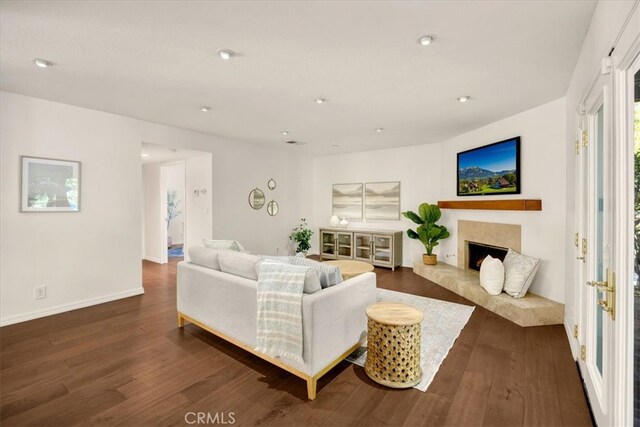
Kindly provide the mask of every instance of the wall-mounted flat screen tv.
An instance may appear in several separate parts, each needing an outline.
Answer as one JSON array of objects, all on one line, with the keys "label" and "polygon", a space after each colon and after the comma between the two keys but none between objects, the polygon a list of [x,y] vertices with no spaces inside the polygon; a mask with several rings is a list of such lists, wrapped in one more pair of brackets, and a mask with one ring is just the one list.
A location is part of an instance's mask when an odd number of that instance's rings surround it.
[{"label": "wall-mounted flat screen tv", "polygon": [[521,190],[520,171],[520,137],[515,137],[510,139],[494,143],[462,152],[457,154],[457,196],[469,196],[515,194],[520,194]]}]

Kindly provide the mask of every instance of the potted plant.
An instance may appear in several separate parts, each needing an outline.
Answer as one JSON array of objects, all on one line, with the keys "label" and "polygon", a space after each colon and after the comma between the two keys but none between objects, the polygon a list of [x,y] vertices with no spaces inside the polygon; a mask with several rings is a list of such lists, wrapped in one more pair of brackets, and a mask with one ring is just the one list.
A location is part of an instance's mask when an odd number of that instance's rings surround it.
[{"label": "potted plant", "polygon": [[295,241],[297,245],[296,250],[296,254],[301,252],[306,253],[311,247],[310,240],[313,234],[313,231],[307,227],[306,218],[301,218],[301,223],[296,227],[293,230],[289,237],[289,241]]},{"label": "potted plant", "polygon": [[437,264],[437,255],[432,254],[433,248],[439,244],[438,241],[448,238],[450,234],[445,226],[436,224],[441,217],[441,212],[438,206],[434,204],[422,203],[418,209],[418,214],[412,211],[408,211],[402,212],[403,215],[418,225],[417,230],[408,229],[407,234],[409,238],[419,240],[425,246],[426,254],[423,254],[423,262],[427,265],[433,265]]}]

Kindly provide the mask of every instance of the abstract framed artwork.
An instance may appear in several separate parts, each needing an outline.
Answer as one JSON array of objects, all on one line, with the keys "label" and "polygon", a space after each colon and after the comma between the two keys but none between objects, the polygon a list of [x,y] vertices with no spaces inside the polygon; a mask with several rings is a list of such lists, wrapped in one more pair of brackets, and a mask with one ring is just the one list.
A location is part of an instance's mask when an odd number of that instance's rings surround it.
[{"label": "abstract framed artwork", "polygon": [[21,211],[26,212],[78,212],[80,208],[80,162],[64,160],[21,156]]},{"label": "abstract framed artwork", "polygon": [[376,182],[365,184],[365,199],[364,210],[366,219],[391,220],[396,220],[400,219],[400,194],[401,186],[400,182]]},{"label": "abstract framed artwork", "polygon": [[347,184],[333,184],[332,201],[332,215],[340,217],[340,218],[345,217],[349,219],[362,219],[363,197],[363,183],[349,183]]}]

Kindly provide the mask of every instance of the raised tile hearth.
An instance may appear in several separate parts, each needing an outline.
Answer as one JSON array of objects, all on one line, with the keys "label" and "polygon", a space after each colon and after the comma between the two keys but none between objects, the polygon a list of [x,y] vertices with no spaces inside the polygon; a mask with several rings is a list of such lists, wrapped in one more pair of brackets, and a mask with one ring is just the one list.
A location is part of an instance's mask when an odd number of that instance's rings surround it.
[{"label": "raised tile hearth", "polygon": [[431,266],[416,262],[413,269],[415,273],[469,300],[474,303],[507,319],[523,327],[562,324],[564,317],[564,305],[529,292],[524,298],[516,299],[504,293],[496,296],[489,295],[479,284],[479,273],[473,270],[459,268],[443,263]]}]

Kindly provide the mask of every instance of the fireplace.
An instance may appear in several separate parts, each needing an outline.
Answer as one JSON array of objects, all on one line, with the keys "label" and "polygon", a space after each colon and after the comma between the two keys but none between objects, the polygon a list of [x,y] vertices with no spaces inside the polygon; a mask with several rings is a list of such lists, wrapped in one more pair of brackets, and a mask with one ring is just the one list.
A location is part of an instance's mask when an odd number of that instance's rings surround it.
[{"label": "fireplace", "polygon": [[497,258],[503,261],[507,253],[507,248],[500,247],[473,242],[468,242],[468,263],[467,268],[479,271],[482,263],[488,254],[493,258]]},{"label": "fireplace", "polygon": [[[503,260],[508,247],[521,253],[521,226],[514,224],[504,224],[462,220],[458,220],[458,250],[457,257],[459,269],[471,269],[478,272],[482,260],[488,254]],[[474,260],[471,253],[473,245],[478,245],[481,247],[476,249],[479,253]],[[494,249],[501,249],[502,253],[493,252]]]}]

